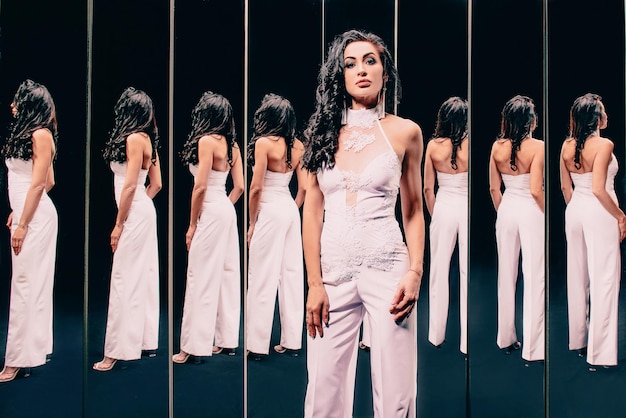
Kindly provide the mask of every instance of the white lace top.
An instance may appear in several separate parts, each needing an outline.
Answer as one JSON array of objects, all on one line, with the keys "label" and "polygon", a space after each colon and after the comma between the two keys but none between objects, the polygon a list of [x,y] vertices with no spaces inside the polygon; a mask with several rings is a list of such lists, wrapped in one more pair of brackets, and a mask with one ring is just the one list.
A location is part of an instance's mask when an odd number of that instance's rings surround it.
[{"label": "white lace top", "polygon": [[[321,258],[322,276],[324,283],[335,284],[355,279],[362,268],[368,268],[391,272],[396,262],[406,260],[408,255],[395,214],[395,206],[400,184],[401,170],[400,162],[372,109],[359,111],[350,111],[347,125],[343,127],[334,168],[323,170],[318,173],[319,186],[324,196],[325,214],[321,240]],[[359,112],[370,112],[370,116]],[[357,113],[357,123],[353,122]]]}]

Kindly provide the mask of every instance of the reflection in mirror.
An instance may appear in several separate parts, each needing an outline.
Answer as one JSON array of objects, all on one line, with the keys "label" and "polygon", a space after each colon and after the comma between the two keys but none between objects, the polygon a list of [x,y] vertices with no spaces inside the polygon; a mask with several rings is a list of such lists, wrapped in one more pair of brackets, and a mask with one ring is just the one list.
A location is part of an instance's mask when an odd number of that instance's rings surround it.
[{"label": "reflection in mirror", "polygon": [[[248,415],[253,416],[303,416],[306,382],[306,361],[303,329],[304,317],[304,286],[302,251],[297,244],[287,243],[285,238],[300,239],[300,215],[294,201],[301,206],[302,194],[298,195],[298,189],[305,184],[300,162],[302,151],[301,136],[307,119],[313,111],[316,77],[321,58],[321,3],[316,0],[299,1],[279,0],[266,1],[249,0],[249,83],[247,124],[249,133],[246,139],[255,149],[248,149],[249,157],[258,157],[262,161],[248,161],[250,224],[253,228],[249,254],[246,307],[246,348],[251,351],[247,363]],[[279,94],[285,101],[270,96],[256,119],[253,113],[260,107],[265,94]],[[293,264],[275,274],[268,272],[273,268],[279,268],[282,259]],[[289,115],[289,123],[279,122],[273,112]],[[290,188],[270,187],[270,176],[276,176],[276,181]],[[266,231],[271,224],[281,225],[280,229]],[[280,31],[267,22],[280,22]],[[265,163],[267,175],[263,176],[260,169]],[[286,141],[293,142],[287,155]],[[285,255],[277,254],[283,244]],[[251,213],[260,211],[254,221]],[[287,164],[288,155],[291,160],[291,168]],[[293,108],[293,114],[289,110],[288,102]],[[287,230],[288,221],[293,225]],[[266,253],[271,248],[272,254]]]},{"label": "reflection in mirror", "polygon": [[[167,191],[156,194],[168,175],[166,134],[168,130],[166,114],[168,99],[168,22],[169,2],[164,0],[132,2],[95,0],[93,6],[93,36],[91,142],[89,241],[88,367],[85,415],[112,416],[137,411],[149,416],[163,416],[167,413],[168,373],[166,305],[167,238]],[[113,366],[112,359],[118,360]]]},{"label": "reflection in mirror", "polygon": [[[82,401],[82,315],[83,303],[84,193],[85,149],[83,143],[74,139],[85,136],[86,58],[86,4],[80,1],[69,1],[60,6],[47,1],[30,0],[17,2],[3,2],[0,17],[2,32],[0,107],[0,124],[4,159],[0,173],[0,216],[4,225],[11,210],[13,214],[11,230],[3,227],[0,236],[0,274],[3,279],[0,288],[0,353],[5,370],[0,375],[3,402],[0,409],[2,417],[42,416],[52,409],[65,416],[80,416]],[[39,84],[25,83],[16,97],[18,86],[28,78]],[[31,368],[31,378],[23,379],[27,368]],[[16,375],[11,366],[22,368]],[[63,61],[63,67],[49,64]],[[57,385],[61,378],[65,385]],[[11,248],[12,241],[18,251]]]},{"label": "reflection in mirror", "polygon": [[[623,224],[619,223],[624,205],[625,120],[624,3],[617,1],[598,1],[591,9],[586,1],[549,1],[548,13],[550,70],[549,85],[550,152],[549,235],[550,252],[549,347],[549,414],[554,417],[568,410],[569,416],[622,416],[626,403],[622,395],[626,376],[623,365],[626,354],[626,337],[623,332],[625,320],[625,292],[618,293],[625,263],[620,264],[619,237]],[[571,30],[572,23],[582,21],[600,25],[593,34]],[[593,50],[593,56],[600,57],[601,65],[584,59],[573,65],[572,56]],[[588,92],[601,96],[585,96]],[[598,183],[601,187],[590,189]]]},{"label": "reflection in mirror", "polygon": [[[470,104],[471,141],[469,296],[469,401],[471,416],[542,416],[544,409],[544,364],[542,352],[545,342],[543,337],[544,251],[541,236],[543,218],[542,168],[529,166],[532,156],[541,156],[544,143],[534,141],[532,132],[543,132],[544,121],[530,114],[541,115],[543,108],[543,65],[542,0],[518,0],[502,2],[474,0],[472,4],[472,80]],[[531,228],[522,222],[527,222],[537,232],[528,239],[524,234]],[[504,105],[518,94],[534,100],[534,109],[528,99],[518,98]],[[514,117],[508,110],[517,110],[524,121]],[[519,149],[512,146],[523,139]],[[486,191],[491,186],[492,200]],[[531,238],[539,239],[534,245]]]},{"label": "reflection in mirror", "polygon": [[[467,97],[467,21],[468,5],[466,0],[432,0],[416,2],[400,2],[398,29],[398,65],[402,79],[403,97],[399,107],[400,115],[411,118],[421,126],[425,142],[424,183],[426,231],[424,274],[418,306],[418,415],[431,416],[465,416],[467,363],[463,353],[467,352],[463,344],[462,329],[467,326],[464,318],[462,280],[467,271],[467,245],[463,245],[467,235],[467,176],[469,147],[463,117],[467,120],[467,105],[460,99],[453,99],[454,96]],[[461,141],[456,151],[456,170],[452,164],[453,142]],[[447,184],[442,188],[444,177],[459,184]],[[436,218],[431,219],[434,203]]]},{"label": "reflection in mirror", "polygon": [[[237,190],[243,187],[243,170],[245,159],[243,131],[244,17],[243,2],[188,0],[176,2],[175,25],[176,31],[174,73],[174,162],[172,167],[174,187],[172,244],[174,253],[173,314],[173,336],[174,362],[183,362],[186,353],[193,355],[183,364],[173,364],[173,416],[204,417],[211,410],[211,415],[223,417],[239,417],[243,416],[244,362],[242,315],[244,228],[244,198],[235,199]],[[196,219],[196,229],[187,248],[186,235]],[[219,158],[211,161],[206,152],[211,149]],[[223,229],[231,225],[230,233],[237,231],[236,239],[230,239],[229,231]],[[214,341],[222,350],[218,353],[213,351]],[[226,190],[230,192],[235,206],[227,199]],[[202,199],[203,181],[208,185]],[[229,148],[232,153],[232,169],[228,156]],[[201,45],[211,45],[210,53]],[[227,107],[231,107],[230,117],[226,117]],[[223,321],[226,312],[230,322]],[[202,95],[208,91],[215,93]]]}]

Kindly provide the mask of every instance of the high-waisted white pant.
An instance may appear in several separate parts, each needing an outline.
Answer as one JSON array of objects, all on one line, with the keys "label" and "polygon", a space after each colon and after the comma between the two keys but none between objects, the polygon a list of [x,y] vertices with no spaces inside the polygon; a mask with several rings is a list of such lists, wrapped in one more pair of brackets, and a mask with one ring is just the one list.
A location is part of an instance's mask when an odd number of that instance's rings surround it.
[{"label": "high-waisted white pant", "polygon": [[497,343],[500,348],[506,348],[517,341],[515,322],[515,298],[520,248],[522,255],[522,271],[524,279],[523,312],[523,341],[522,358],[529,361],[543,360],[545,353],[545,326],[544,322],[545,304],[545,253],[544,249],[545,225],[544,214],[530,194],[529,183],[529,173],[516,176],[502,175],[506,188],[497,214],[496,231],[498,254],[498,328]]},{"label": "high-waisted white pant", "polygon": [[263,191],[257,220],[249,251],[247,309],[246,325],[247,329],[246,347],[249,351],[261,354],[268,354],[269,348],[277,289],[280,315],[281,329],[280,343],[283,347],[295,350],[301,348],[304,317],[304,282],[300,217],[298,209],[287,187],[266,187]]},{"label": "high-waisted white pant", "polygon": [[364,314],[369,318],[371,347],[370,354],[374,408],[374,416],[380,418],[416,417],[417,375],[417,364],[416,311],[401,323],[397,325],[388,310],[399,280],[408,268],[408,259],[391,272],[385,272],[363,268],[363,273],[357,279],[335,285],[325,285],[330,305],[329,326],[324,328],[324,337],[307,338],[307,366],[309,379],[305,403],[305,418],[352,418],[359,330]]},{"label": "high-waisted white pant", "polygon": [[[589,189],[577,186],[566,209],[567,265],[567,286],[569,329],[569,349],[574,350],[587,346],[587,362],[596,365],[616,365],[618,348],[618,300],[620,281],[620,261],[619,228],[616,220],[601,204]],[[616,195],[611,189],[614,199],[617,203]]]},{"label": "high-waisted white pant", "polygon": [[437,346],[443,343],[445,339],[449,301],[449,280],[450,260],[458,238],[459,248],[460,296],[460,351],[467,354],[467,268],[468,196],[467,173],[451,174],[437,172],[439,186],[430,226],[430,248],[431,254],[429,284],[429,340],[433,345]]}]

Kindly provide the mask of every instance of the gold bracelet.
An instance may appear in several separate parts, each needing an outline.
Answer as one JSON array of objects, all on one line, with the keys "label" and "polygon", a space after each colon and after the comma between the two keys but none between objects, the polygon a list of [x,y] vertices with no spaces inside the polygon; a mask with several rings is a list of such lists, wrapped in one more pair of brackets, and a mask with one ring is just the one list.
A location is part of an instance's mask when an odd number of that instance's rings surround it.
[{"label": "gold bracelet", "polygon": [[410,268],[409,271],[413,271],[414,272],[418,275],[420,275],[420,274],[417,270],[413,269]]}]

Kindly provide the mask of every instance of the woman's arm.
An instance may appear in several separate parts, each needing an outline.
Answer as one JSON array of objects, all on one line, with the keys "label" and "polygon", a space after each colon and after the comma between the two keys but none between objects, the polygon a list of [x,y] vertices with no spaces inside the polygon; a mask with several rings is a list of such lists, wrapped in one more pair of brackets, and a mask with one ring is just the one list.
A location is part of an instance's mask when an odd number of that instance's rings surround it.
[{"label": "woman's arm", "polygon": [[244,189],[244,182],[243,165],[240,151],[238,146],[235,145],[233,148],[233,165],[231,168],[231,175],[233,182],[233,188],[230,192],[228,196],[233,205],[236,203],[243,193]]},{"label": "woman's arm", "polygon": [[322,281],[320,256],[321,246],[320,242],[323,222],[324,206],[324,197],[319,187],[316,173],[309,173],[307,179],[306,194],[303,211],[303,224],[302,228],[303,250],[307,272],[308,292],[306,307],[306,325],[309,336],[314,339],[316,335],[323,337],[323,325],[328,326],[329,318],[329,300]]},{"label": "woman's arm", "polygon": [[531,163],[530,170],[530,193],[543,213],[545,210],[545,196],[543,187],[544,179],[544,146],[543,142],[533,144],[538,148]]},{"label": "woman's arm", "polygon": [[267,170],[269,145],[262,137],[256,140],[254,156],[255,159],[253,173],[249,191],[249,217],[248,242],[250,242],[258,216],[260,201],[262,194],[265,175]]},{"label": "woman's arm", "polygon": [[214,143],[209,137],[206,136],[199,139],[198,144],[198,170],[194,178],[194,184],[191,197],[190,219],[188,229],[186,235],[186,242],[187,250],[189,250],[191,243],[197,227],[197,224],[206,192],[208,182],[212,168],[213,163]]},{"label": "woman's arm", "polygon": [[606,141],[608,142],[599,147],[593,163],[592,174],[592,192],[608,212],[617,219],[618,222],[623,223],[626,218],[624,213],[606,190],[606,182],[608,171],[608,167],[611,160],[614,146],[612,142]]},{"label": "woman's arm", "polygon": [[115,224],[112,232],[110,236],[110,244],[113,252],[115,252],[120,237],[123,229],[124,223],[128,215],[130,208],[136,189],[140,171],[143,161],[145,138],[139,133],[133,133],[126,138],[126,154],[127,162],[125,175],[125,179],[121,193]]},{"label": "woman's arm", "polygon": [[561,188],[566,204],[569,204],[573,193],[573,188],[571,176],[569,170],[567,169],[563,155],[566,143],[564,142],[562,146],[560,157],[560,178]]},{"label": "woman's arm", "polygon": [[302,167],[301,163],[295,170],[296,177],[298,186],[297,193],[294,200],[299,209],[303,204],[305,199],[306,193],[307,171]]},{"label": "woman's arm", "polygon": [[502,179],[501,174],[498,169],[495,161],[494,154],[494,149],[497,143],[493,143],[492,149],[490,157],[489,174],[490,183],[489,187],[492,202],[496,211],[497,211],[500,205],[502,198],[502,190],[501,192]]},{"label": "woman's arm", "polygon": [[49,167],[46,179],[46,193],[47,193],[53,188],[55,184],[55,180],[54,167],[52,161]]},{"label": "woman's arm", "polygon": [[160,160],[157,152],[156,158],[156,162],[149,167],[148,172],[149,183],[146,189],[146,193],[152,200],[156,195],[160,191],[162,187],[162,183],[160,165]]},{"label": "woman's arm", "polygon": [[52,157],[54,153],[54,143],[51,133],[46,129],[38,129],[33,133],[32,140],[32,147],[33,153],[32,158],[33,166],[31,183],[26,196],[23,210],[17,226],[12,236],[12,246],[15,254],[18,255],[21,251],[24,239],[28,230],[28,226],[32,220],[36,211],[42,195],[46,188],[49,169],[52,163]]},{"label": "woman's arm", "polygon": [[431,157],[432,145],[431,147],[432,140],[428,145],[426,149],[426,153],[424,165],[424,196],[429,214],[432,216],[434,208],[435,200],[435,194],[434,190],[435,184],[435,178],[436,176],[434,166]]},{"label": "woman's arm", "polygon": [[413,124],[409,133],[409,140],[404,153],[402,176],[400,182],[400,189],[402,208],[403,222],[410,263],[409,269],[405,274],[398,285],[389,310],[396,322],[403,320],[410,313],[418,299],[423,271],[423,264],[425,229],[423,211],[422,191],[421,164],[423,150],[421,130],[418,125]]}]

